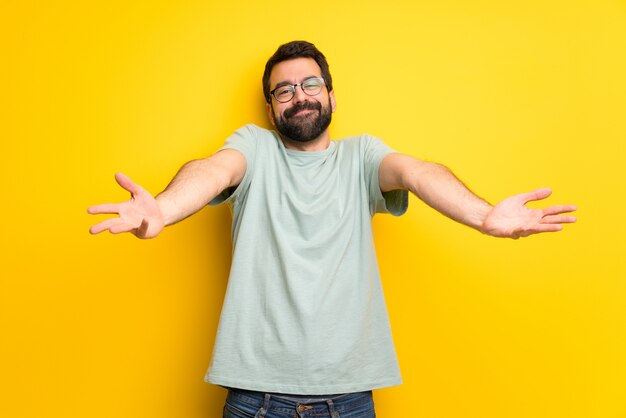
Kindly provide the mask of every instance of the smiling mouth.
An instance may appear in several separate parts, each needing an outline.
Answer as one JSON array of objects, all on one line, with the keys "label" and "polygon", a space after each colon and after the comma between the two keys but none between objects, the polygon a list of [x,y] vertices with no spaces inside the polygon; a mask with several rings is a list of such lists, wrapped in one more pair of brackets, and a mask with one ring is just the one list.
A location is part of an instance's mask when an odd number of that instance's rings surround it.
[{"label": "smiling mouth", "polygon": [[321,105],[314,103],[309,102],[305,102],[296,105],[292,108],[285,111],[284,116],[287,119],[294,117],[305,117],[316,112],[321,113]]},{"label": "smiling mouth", "polygon": [[315,110],[309,109],[304,109],[300,110],[293,115],[291,116],[293,117],[306,116],[310,114],[315,112]]}]

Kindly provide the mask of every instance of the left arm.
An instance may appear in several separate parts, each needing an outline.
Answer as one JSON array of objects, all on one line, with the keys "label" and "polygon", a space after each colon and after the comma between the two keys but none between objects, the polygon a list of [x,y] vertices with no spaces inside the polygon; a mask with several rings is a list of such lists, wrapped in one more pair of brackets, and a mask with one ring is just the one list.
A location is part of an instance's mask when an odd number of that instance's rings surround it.
[{"label": "left arm", "polygon": [[513,196],[493,206],[472,192],[445,166],[435,163],[422,161],[406,155],[395,153],[386,156],[381,163],[379,170],[379,181],[382,192],[397,189],[406,189],[438,211],[456,221],[469,226],[485,234],[500,237],[518,238],[541,232],[552,232],[561,230],[563,223],[575,222],[576,217],[562,214],[576,210],[574,205],[551,206],[545,209],[531,209],[524,206],[529,201],[545,199],[551,194],[550,189],[541,189]]}]

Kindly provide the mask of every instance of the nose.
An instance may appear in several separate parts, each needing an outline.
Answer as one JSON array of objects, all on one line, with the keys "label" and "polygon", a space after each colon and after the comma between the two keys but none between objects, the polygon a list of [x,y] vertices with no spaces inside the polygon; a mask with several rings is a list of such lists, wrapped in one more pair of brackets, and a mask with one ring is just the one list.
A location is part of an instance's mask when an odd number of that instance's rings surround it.
[{"label": "nose", "polygon": [[308,96],[305,94],[303,90],[301,85],[300,85],[295,88],[295,91],[294,96],[292,100],[294,103],[299,103],[305,101]]}]

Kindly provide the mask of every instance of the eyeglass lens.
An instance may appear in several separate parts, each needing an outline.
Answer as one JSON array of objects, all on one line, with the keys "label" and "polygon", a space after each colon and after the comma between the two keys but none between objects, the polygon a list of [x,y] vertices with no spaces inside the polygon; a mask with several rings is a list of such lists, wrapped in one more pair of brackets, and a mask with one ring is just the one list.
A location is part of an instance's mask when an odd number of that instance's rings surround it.
[{"label": "eyeglass lens", "polygon": [[301,87],[304,93],[310,96],[314,96],[320,93],[324,84],[323,79],[319,78],[312,78],[306,80],[299,84],[293,85],[286,85],[276,88],[272,93],[277,101],[284,103],[290,101],[294,97],[297,86]]}]

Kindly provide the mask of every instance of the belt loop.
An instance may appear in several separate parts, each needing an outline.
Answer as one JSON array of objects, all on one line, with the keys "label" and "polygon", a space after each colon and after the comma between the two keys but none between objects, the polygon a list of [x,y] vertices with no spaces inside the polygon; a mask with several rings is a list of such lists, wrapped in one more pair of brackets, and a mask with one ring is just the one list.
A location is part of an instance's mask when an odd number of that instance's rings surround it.
[{"label": "belt loop", "polygon": [[335,409],[334,404],[332,400],[328,399],[327,402],[329,408],[329,412],[330,412],[332,418],[340,418],[340,416],[337,410]]},{"label": "belt loop", "polygon": [[260,418],[264,418],[269,408],[269,403],[271,396],[271,395],[266,393],[264,398],[264,402],[262,407],[258,412],[256,416],[256,417]]}]

